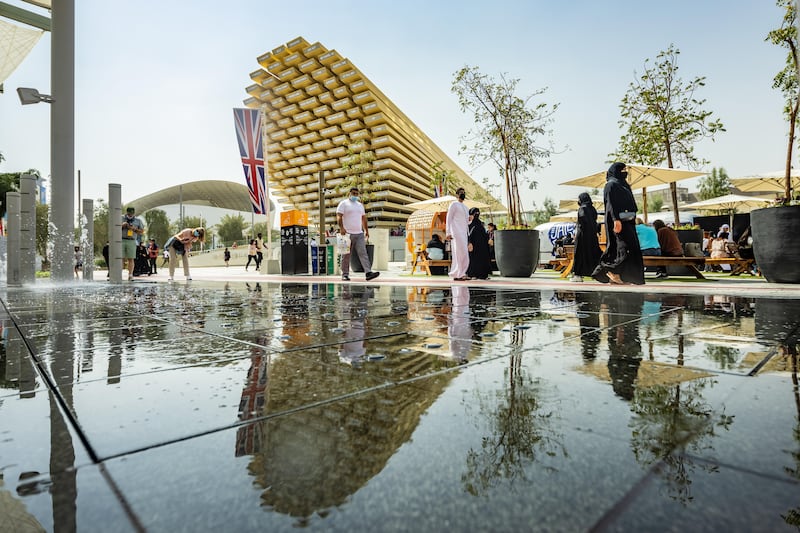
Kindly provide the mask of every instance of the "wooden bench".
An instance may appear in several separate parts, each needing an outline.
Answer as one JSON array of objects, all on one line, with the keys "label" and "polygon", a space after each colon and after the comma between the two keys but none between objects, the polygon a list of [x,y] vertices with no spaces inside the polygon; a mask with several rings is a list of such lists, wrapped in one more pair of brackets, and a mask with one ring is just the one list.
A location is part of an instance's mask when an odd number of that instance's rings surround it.
[{"label": "wooden bench", "polygon": [[682,266],[686,267],[697,279],[706,279],[697,267],[705,264],[707,258],[703,257],[681,256],[677,257],[669,256],[643,256],[643,262],[645,267],[656,266],[654,267]]},{"label": "wooden bench", "polygon": [[709,265],[716,266],[726,264],[731,265],[731,270],[729,275],[734,276],[744,273],[751,273],[754,263],[754,259],[745,259],[734,257],[729,257],[725,258],[705,258],[705,265]]},{"label": "wooden bench", "polygon": [[451,260],[435,260],[429,259],[427,251],[424,249],[416,250],[412,265],[412,269],[411,274],[412,276],[418,267],[428,275],[431,275],[430,267],[444,266],[449,267],[451,263]]}]

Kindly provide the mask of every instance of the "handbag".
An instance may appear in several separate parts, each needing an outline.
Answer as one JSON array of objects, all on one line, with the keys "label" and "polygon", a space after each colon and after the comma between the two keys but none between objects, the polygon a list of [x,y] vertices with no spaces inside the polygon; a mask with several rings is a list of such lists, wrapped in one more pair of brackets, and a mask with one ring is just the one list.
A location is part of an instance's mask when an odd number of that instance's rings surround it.
[{"label": "handbag", "polygon": [[636,212],[632,211],[623,211],[619,213],[619,220],[624,221],[630,221],[634,220],[636,216]]}]

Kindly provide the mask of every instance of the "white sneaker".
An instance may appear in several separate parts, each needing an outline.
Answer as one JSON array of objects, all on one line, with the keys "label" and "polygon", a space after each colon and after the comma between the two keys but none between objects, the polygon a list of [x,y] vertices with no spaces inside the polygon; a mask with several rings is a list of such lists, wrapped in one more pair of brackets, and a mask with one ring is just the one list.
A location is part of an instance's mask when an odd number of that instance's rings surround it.
[{"label": "white sneaker", "polygon": [[571,279],[572,282],[583,282],[583,277],[578,275],[573,275]]}]

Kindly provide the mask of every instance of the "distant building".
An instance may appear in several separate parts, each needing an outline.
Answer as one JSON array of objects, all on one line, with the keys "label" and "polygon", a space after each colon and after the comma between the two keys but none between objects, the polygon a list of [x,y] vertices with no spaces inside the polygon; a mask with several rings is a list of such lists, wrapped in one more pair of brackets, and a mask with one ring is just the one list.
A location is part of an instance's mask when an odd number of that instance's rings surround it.
[{"label": "distant building", "polygon": [[362,198],[372,226],[392,228],[404,223],[413,209],[406,204],[433,197],[429,174],[434,164],[441,161],[444,169],[454,171],[458,184],[464,186],[471,198],[488,198],[488,194],[405,115],[358,69],[336,51],[299,37],[260,56],[258,61],[262,68],[249,74],[253,82],[246,90],[250,97],[244,100],[245,106],[262,109],[265,116],[265,152],[270,190],[284,208],[305,210],[315,222],[319,217],[319,174],[323,172],[324,206],[324,228],[335,223],[335,207],[347,192],[341,190],[350,172],[344,168],[347,163],[365,163],[374,174],[371,191]]}]

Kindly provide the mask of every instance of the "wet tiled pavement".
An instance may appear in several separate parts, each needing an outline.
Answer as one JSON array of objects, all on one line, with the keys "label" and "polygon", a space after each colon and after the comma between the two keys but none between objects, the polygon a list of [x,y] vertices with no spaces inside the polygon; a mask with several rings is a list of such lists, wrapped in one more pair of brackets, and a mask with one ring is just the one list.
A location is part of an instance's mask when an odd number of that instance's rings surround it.
[{"label": "wet tiled pavement", "polygon": [[0,353],[0,531],[353,531],[796,531],[800,525],[800,395],[796,377],[800,290],[759,283],[726,284],[656,283],[619,292],[605,285],[560,283],[548,278],[452,285],[441,279],[384,276],[379,283],[339,283],[317,278],[266,276],[226,281],[197,272],[193,283],[83,283],[0,290],[3,335]]}]

